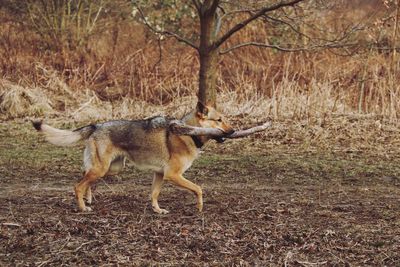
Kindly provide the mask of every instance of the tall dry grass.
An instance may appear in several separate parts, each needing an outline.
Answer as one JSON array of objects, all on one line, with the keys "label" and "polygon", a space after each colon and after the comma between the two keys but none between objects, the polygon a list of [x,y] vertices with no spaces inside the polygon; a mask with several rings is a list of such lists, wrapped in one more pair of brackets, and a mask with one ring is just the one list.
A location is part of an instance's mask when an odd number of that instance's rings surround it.
[{"label": "tall dry grass", "polygon": [[[366,114],[380,116],[390,120],[397,120],[400,108],[399,103],[400,83],[395,81],[395,77],[389,73],[389,67],[384,64],[385,55],[376,55],[367,61],[348,60],[327,65],[323,59],[309,63],[303,62],[301,70],[294,71],[293,56],[284,56],[278,71],[268,65],[239,62],[232,62],[228,68],[224,65],[220,68],[219,91],[219,107],[224,113],[234,116],[269,117],[276,119],[287,119],[300,120],[352,114]],[[180,112],[175,112],[174,107],[185,109],[194,106],[196,98],[197,72],[190,64],[197,64],[195,56],[184,58],[192,62],[182,67],[182,74],[175,69],[179,62],[168,64],[163,63],[156,72],[149,74],[142,73],[135,91],[117,87],[108,87],[98,91],[88,88],[74,89],[64,82],[57,72],[40,67],[35,67],[41,72],[42,82],[37,86],[22,86],[4,79],[0,84],[0,109],[3,119],[31,116],[66,116],[78,120],[95,120],[152,115],[157,112],[180,116]],[[141,65],[144,69],[153,67],[143,60]]]},{"label": "tall dry grass", "polygon": [[[40,37],[22,24],[15,24],[11,14],[1,14],[6,18],[0,31],[0,80],[0,116],[2,120],[24,117],[42,117],[63,116],[76,120],[101,120],[113,118],[135,118],[158,114],[181,115],[195,104],[198,81],[199,62],[195,52],[171,40],[164,40],[161,44],[142,27],[128,20],[112,24],[108,30],[92,36],[86,50],[52,51],[41,47]],[[390,64],[390,55],[384,51],[373,50],[351,56],[335,55],[332,51],[284,53],[273,50],[247,47],[221,57],[218,78],[219,108],[230,116],[300,120],[319,120],[331,117],[356,114],[381,117],[394,122],[400,114],[400,76]],[[272,33],[269,29],[253,26],[237,34],[230,44],[255,38],[265,39]],[[325,23],[339,23],[327,18]]]}]

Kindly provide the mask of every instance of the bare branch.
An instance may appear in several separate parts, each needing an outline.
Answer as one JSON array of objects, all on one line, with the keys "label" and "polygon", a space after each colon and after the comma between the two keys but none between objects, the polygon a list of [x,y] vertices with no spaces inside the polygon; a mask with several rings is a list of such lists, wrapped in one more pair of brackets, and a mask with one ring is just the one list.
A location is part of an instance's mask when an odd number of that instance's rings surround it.
[{"label": "bare branch", "polygon": [[[251,41],[235,45],[227,49],[218,52],[222,55],[230,52],[236,49],[248,46],[252,46],[270,48],[276,49],[283,52],[315,51],[313,50],[328,48],[326,49],[339,48],[345,48],[359,46],[359,44],[355,43],[342,43],[345,39],[349,38],[352,34],[358,31],[364,30],[366,28],[361,26],[362,22],[360,22],[356,25],[350,26],[344,30],[343,34],[335,39],[329,39],[314,37],[309,36],[298,30],[295,26],[288,22],[282,19],[275,18],[271,16],[265,14],[261,16],[267,20],[269,20],[286,25],[295,33],[308,39],[313,44],[306,47],[294,47],[289,45],[285,47],[278,45],[274,45],[266,43],[254,42]],[[249,10],[239,10],[233,11],[236,13],[245,12],[254,15],[256,11],[248,9]],[[316,43],[316,40],[321,41]]]},{"label": "bare branch", "polygon": [[222,130],[214,128],[205,128],[186,125],[182,121],[178,120],[174,120],[169,123],[169,130],[173,133],[178,135],[201,136],[219,137],[230,138],[242,138],[254,133],[266,130],[268,128],[273,124],[269,121],[261,125],[257,126],[244,130],[238,130],[231,134],[225,134]]},{"label": "bare branch", "polygon": [[214,43],[214,47],[217,48],[219,47],[228,39],[235,33],[237,32],[256,19],[269,12],[288,6],[292,6],[300,2],[305,1],[303,0],[292,0],[290,1],[281,1],[281,2],[274,5],[265,7],[260,10],[248,18],[241,22],[237,24],[227,32],[220,38]]},{"label": "bare branch", "polygon": [[[292,31],[301,36],[303,36],[310,40],[314,44],[304,47],[297,47],[288,44],[286,47],[278,45],[274,45],[266,43],[254,42],[251,41],[235,45],[219,52],[222,55],[230,52],[236,49],[248,46],[260,47],[277,49],[278,51],[287,52],[313,51],[320,49],[324,49],[345,48],[356,47],[360,45],[356,42],[350,43],[343,42],[347,39],[355,32],[365,29],[360,26],[361,22],[354,26],[345,29],[343,34],[335,39],[329,39],[313,37],[307,35],[299,31],[290,23],[280,19],[275,18],[265,15],[263,15],[264,18],[269,19],[275,22],[281,23],[289,26]],[[314,41],[320,41],[319,43]]]},{"label": "bare branch", "polygon": [[194,5],[198,12],[200,12],[200,4],[199,0],[192,0],[193,5]]},{"label": "bare branch", "polygon": [[182,121],[178,120],[171,120],[169,124],[169,130],[173,133],[179,135],[193,135],[197,136],[206,135],[214,137],[223,136],[224,134],[222,130],[214,128],[206,128],[190,126],[183,123]]},{"label": "bare branch", "polygon": [[200,12],[203,14],[201,15],[214,14],[219,5],[220,1],[221,0],[205,0],[202,4],[199,0]]},{"label": "bare branch", "polygon": [[220,0],[213,0],[212,6],[211,6],[210,10],[212,13],[216,13],[215,12],[217,9],[219,5]]},{"label": "bare branch", "polygon": [[265,15],[263,17],[267,19],[269,19],[275,22],[281,23],[288,26],[291,30],[300,36],[302,36],[308,39],[309,40],[313,40],[313,38],[311,36],[307,35],[302,32],[301,32],[294,26],[290,23],[280,19]]},{"label": "bare branch", "polygon": [[220,51],[220,53],[221,55],[226,54],[236,49],[248,46],[252,46],[268,48],[272,48],[276,49],[280,51],[286,52],[290,52],[309,51],[313,49],[314,48],[287,48],[276,45],[266,44],[268,43],[249,42],[245,42],[247,43],[242,43],[231,47],[225,50]]},{"label": "bare branch", "polygon": [[214,31],[214,35],[213,33],[214,36],[218,36],[221,28],[222,18],[223,17],[219,14],[218,9],[215,14],[216,14],[216,23]]},{"label": "bare branch", "polygon": [[158,30],[148,22],[141,8],[139,7],[137,7],[137,8],[142,19],[144,23],[152,32],[162,35],[170,36],[173,37],[180,42],[184,43],[188,45],[197,50],[199,49],[199,47],[189,40],[173,32],[169,31],[162,31]]},{"label": "bare branch", "polygon": [[225,19],[227,17],[238,14],[245,13],[253,14],[256,11],[252,9],[238,9],[240,10],[235,10],[228,12],[223,12],[225,13],[221,16],[221,20]]},{"label": "bare branch", "polygon": [[318,45],[315,45],[307,47],[297,47],[293,48],[287,47],[282,47],[277,45],[273,45],[265,43],[251,42],[245,42],[247,43],[242,43],[231,47],[225,50],[220,51],[220,55],[225,54],[230,52],[236,49],[248,46],[262,47],[269,48],[273,48],[283,52],[290,52],[309,51],[313,51],[319,49],[331,49],[338,48],[353,47],[358,45],[358,43],[330,43]]},{"label": "bare branch", "polygon": [[243,130],[235,131],[234,133],[227,136],[223,136],[226,138],[240,138],[245,137],[254,133],[263,131],[272,126],[272,122],[269,121],[265,123],[264,124],[247,129]]},{"label": "bare branch", "polygon": [[[356,25],[349,26],[345,29],[344,30],[342,35],[334,39],[329,39],[318,37],[313,37],[306,34],[305,34],[297,29],[294,25],[284,20],[265,15],[263,16],[265,18],[275,22],[281,23],[288,26],[292,31],[300,36],[307,38],[310,41],[315,43],[315,40],[322,41],[328,43],[337,43],[346,39],[352,34],[358,31],[364,30],[365,28],[360,26],[362,22],[360,22]],[[319,32],[323,31],[320,29],[318,29]]]},{"label": "bare branch", "polygon": [[[315,36],[310,36],[305,34],[297,29],[294,25],[297,23],[292,19],[288,17],[286,18],[293,21],[291,23],[287,21],[270,16],[264,14],[263,16],[266,20],[270,20],[273,22],[281,23],[288,26],[291,30],[300,36],[304,37],[315,44],[315,40],[322,41],[328,43],[337,43],[346,39],[350,37],[354,33],[358,31],[364,31],[367,27],[367,21],[374,17],[376,15],[377,11],[366,15],[355,24],[348,25],[342,32],[341,36],[338,36],[334,39],[328,39]],[[321,29],[314,24],[305,23],[306,26],[311,28],[320,32],[325,32],[326,28]]]}]

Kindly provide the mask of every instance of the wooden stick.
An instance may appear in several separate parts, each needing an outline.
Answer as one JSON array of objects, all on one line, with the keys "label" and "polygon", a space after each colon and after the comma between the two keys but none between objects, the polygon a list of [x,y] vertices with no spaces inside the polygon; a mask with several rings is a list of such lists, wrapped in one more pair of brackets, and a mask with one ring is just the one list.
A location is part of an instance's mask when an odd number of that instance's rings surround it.
[{"label": "wooden stick", "polygon": [[230,134],[225,134],[222,130],[214,128],[206,128],[191,126],[185,124],[181,121],[177,120],[174,120],[169,123],[169,128],[172,133],[179,135],[201,136],[205,136],[231,138],[240,138],[245,137],[254,133],[266,130],[268,128],[273,124],[269,121],[261,125],[253,127],[248,129],[235,131],[234,133]]}]

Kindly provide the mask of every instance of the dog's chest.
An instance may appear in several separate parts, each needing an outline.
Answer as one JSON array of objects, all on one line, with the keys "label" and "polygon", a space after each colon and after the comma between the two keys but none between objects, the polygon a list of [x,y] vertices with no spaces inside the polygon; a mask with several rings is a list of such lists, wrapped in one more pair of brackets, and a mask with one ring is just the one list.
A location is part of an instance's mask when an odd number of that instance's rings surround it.
[{"label": "dog's chest", "polygon": [[182,156],[181,161],[183,172],[190,168],[192,165],[195,159],[197,159],[199,155],[200,151],[200,149],[196,149],[196,152],[189,156],[183,157]]}]

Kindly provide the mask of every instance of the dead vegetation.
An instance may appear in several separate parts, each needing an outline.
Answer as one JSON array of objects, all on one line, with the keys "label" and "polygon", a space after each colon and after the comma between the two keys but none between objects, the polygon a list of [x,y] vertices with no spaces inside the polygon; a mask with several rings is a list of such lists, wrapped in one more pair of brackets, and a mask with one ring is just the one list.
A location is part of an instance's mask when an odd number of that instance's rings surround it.
[{"label": "dead vegetation", "polygon": [[[91,33],[82,49],[66,46],[61,50],[46,48],[46,39],[41,39],[32,27],[23,22],[17,23],[19,17],[5,7],[1,9],[3,26],[0,35],[4,42],[0,42],[0,100],[1,120],[31,116],[64,116],[77,120],[99,120],[122,117],[134,117],[148,106],[173,106],[177,103],[193,103],[198,87],[199,62],[195,52],[169,39],[160,42],[129,16],[122,18],[112,12],[98,21],[101,28]],[[399,110],[400,78],[396,56],[392,56],[391,50],[398,42],[392,40],[393,13],[389,7],[385,9],[379,0],[365,2],[356,14],[352,6],[345,5],[340,9],[327,11],[323,20],[335,30],[345,27],[335,19],[339,16],[348,23],[352,20],[366,26],[365,30],[353,37],[359,45],[360,50],[350,51],[337,49],[291,53],[283,53],[273,49],[249,47],[234,51],[223,57],[219,63],[217,84],[221,109],[231,115],[269,117],[276,119],[286,119],[301,120],[331,116],[355,114],[380,116],[393,121],[397,120]],[[276,41],[298,41],[294,36],[286,35],[284,29],[255,24],[237,34],[229,45],[251,39],[264,39],[277,34],[288,39]],[[104,1],[116,5],[114,9],[129,14],[132,8],[121,1]],[[314,22],[321,18],[316,14],[308,19]]]}]

